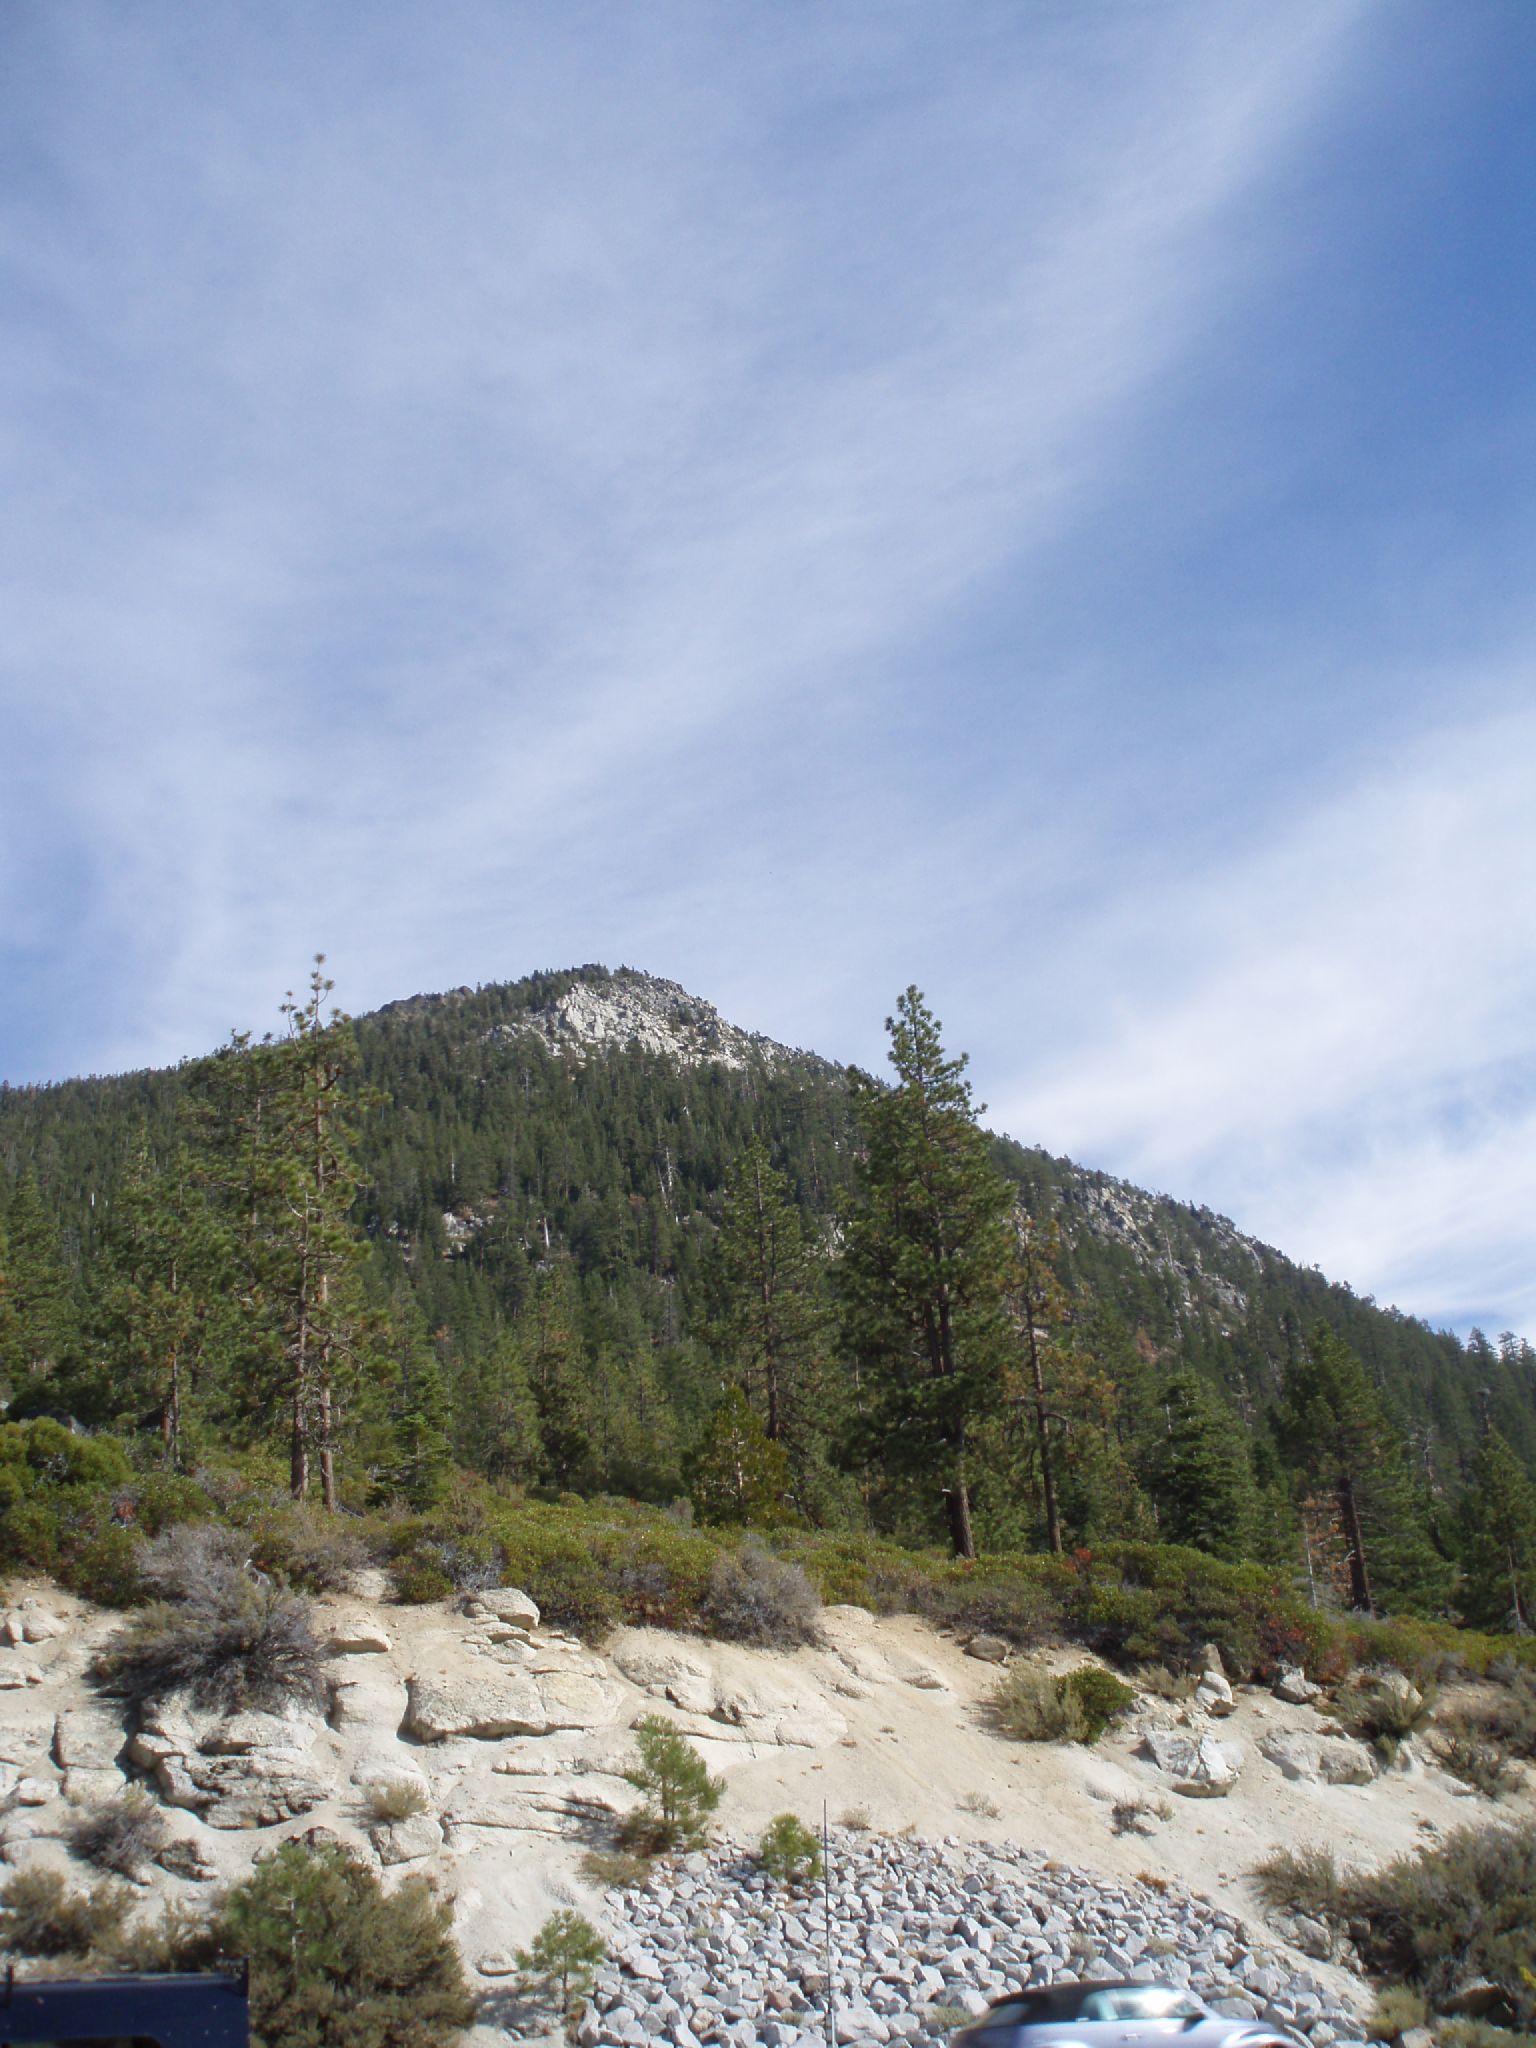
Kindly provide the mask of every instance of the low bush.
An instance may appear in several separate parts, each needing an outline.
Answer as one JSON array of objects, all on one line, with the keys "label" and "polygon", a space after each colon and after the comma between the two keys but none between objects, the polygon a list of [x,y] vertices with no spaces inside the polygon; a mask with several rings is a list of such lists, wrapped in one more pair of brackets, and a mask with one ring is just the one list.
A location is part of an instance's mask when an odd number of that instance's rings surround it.
[{"label": "low bush", "polygon": [[374,1561],[378,1544],[370,1542],[366,1527],[355,1517],[327,1513],[313,1504],[286,1502],[260,1512],[249,1528],[250,1553],[263,1571],[309,1593],[345,1592],[357,1572]]},{"label": "low bush", "polygon": [[167,1825],[162,1810],[143,1789],[136,1787],[76,1817],[68,1826],[65,1838],[72,1852],[104,1872],[136,1879],[167,1840]]},{"label": "low bush", "polygon": [[637,1888],[645,1882],[651,1870],[651,1859],[644,1855],[622,1850],[590,1850],[583,1855],[580,1866],[581,1874],[591,1883],[604,1889],[627,1890]]},{"label": "low bush", "polygon": [[1339,1696],[1335,1711],[1342,1724],[1359,1738],[1370,1742],[1387,1763],[1393,1761],[1403,1740],[1427,1726],[1433,1709],[1434,1691],[1427,1681],[1423,1691],[1396,1670],[1384,1673],[1375,1670],[1363,1674]]},{"label": "low bush", "polygon": [[1427,2018],[1426,2002],[1422,1993],[1403,1985],[1385,1986],[1378,1991],[1372,2016],[1367,2027],[1368,2039],[1391,2041],[1410,2029],[1424,2026]]},{"label": "low bush", "polygon": [[786,1812],[775,1817],[763,1834],[758,1847],[758,1862],[771,1878],[784,1883],[807,1883],[820,1876],[823,1865],[821,1847],[813,1831],[793,1814]]},{"label": "low bush", "polygon": [[1438,1718],[1429,1745],[1437,1761],[1447,1772],[1494,1801],[1518,1790],[1522,1778],[1509,1751],[1493,1736],[1484,1717],[1473,1709],[1462,1709]]},{"label": "low bush", "polygon": [[724,1639],[784,1650],[820,1640],[817,1621],[820,1604],[816,1591],[800,1566],[775,1557],[760,1540],[748,1537],[737,1552],[720,1557],[713,1566],[699,1615],[707,1632]]},{"label": "low bush", "polygon": [[1172,1819],[1172,1809],[1164,1798],[1151,1799],[1136,1796],[1114,1802],[1111,1815],[1112,1830],[1117,1835],[1132,1833],[1145,1836],[1154,1833],[1153,1821]]},{"label": "low bush", "polygon": [[428,1789],[419,1779],[397,1776],[371,1780],[364,1790],[364,1803],[369,1817],[374,1823],[389,1824],[427,1813],[431,1805]]},{"label": "low bush", "polygon": [[1353,1938],[1365,1966],[1375,1975],[1411,1984],[1437,2006],[1465,1981],[1482,1977],[1500,1988],[1507,2010],[1499,2017],[1528,2030],[1536,2020],[1536,1989],[1531,1930],[1536,1924],[1536,1827],[1527,1822],[1513,1827],[1466,1828],[1347,1884],[1344,1902]]},{"label": "low bush", "polygon": [[83,1958],[109,1945],[127,1920],[133,1897],[123,1885],[108,1880],[85,1891],[74,1889],[61,1874],[45,1869],[24,1869],[0,1882],[0,1946],[9,1952],[35,1958]]},{"label": "low bush", "polygon": [[1278,1849],[1252,1872],[1255,1888],[1267,1906],[1283,1911],[1304,1913],[1338,1925],[1344,1917],[1345,1884],[1332,1851],[1319,1846],[1304,1846],[1298,1849]]},{"label": "low bush", "polygon": [[323,1656],[312,1630],[308,1605],[303,1598],[232,1571],[212,1578],[205,1591],[176,1605],[161,1601],[143,1610],[97,1659],[92,1675],[104,1689],[140,1705],[182,1692],[200,1706],[227,1712],[251,1708],[276,1710],[291,1702],[320,1706],[324,1701]]},{"label": "low bush", "polygon": [[1091,1665],[1085,1665],[1066,1675],[1065,1686],[1077,1697],[1083,1712],[1085,1732],[1079,1739],[1090,1745],[1096,1742],[1111,1722],[1134,1704],[1135,1691],[1112,1673]]},{"label": "low bush", "polygon": [[1087,1741],[1088,1717],[1078,1692],[1059,1678],[1018,1663],[1007,1672],[989,1699],[989,1708],[998,1727],[1016,1740],[1031,1742],[1080,1742]]},{"label": "low bush", "polygon": [[1023,1665],[1015,1665],[1007,1672],[992,1695],[988,1706],[998,1726],[1016,1740],[1095,1743],[1111,1721],[1135,1702],[1134,1690],[1113,1674],[1091,1664],[1055,1677]]}]

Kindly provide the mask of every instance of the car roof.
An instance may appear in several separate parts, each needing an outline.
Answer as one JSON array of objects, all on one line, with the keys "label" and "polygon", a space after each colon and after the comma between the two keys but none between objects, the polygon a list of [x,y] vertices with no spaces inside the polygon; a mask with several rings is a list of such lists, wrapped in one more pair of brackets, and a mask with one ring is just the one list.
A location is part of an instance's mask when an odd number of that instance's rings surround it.
[{"label": "car roof", "polygon": [[1190,1995],[1185,1987],[1128,1979],[1110,1979],[1096,1981],[1064,1980],[1048,1985],[1016,1989],[992,2001],[992,2005],[1022,2004],[1029,2008],[1032,2015],[1044,2019],[1073,2019],[1085,1996],[1093,1993],[1127,1991],[1166,1991],[1172,1994]]}]

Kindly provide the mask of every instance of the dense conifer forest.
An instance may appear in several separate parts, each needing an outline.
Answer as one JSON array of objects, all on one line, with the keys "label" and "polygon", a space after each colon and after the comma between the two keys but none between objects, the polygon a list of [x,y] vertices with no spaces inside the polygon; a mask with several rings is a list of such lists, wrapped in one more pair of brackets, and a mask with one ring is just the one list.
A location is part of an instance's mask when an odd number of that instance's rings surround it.
[{"label": "dense conifer forest", "polygon": [[880,1536],[972,1554],[1158,1541],[1267,1565],[1319,1603],[1525,1629],[1536,1583],[1536,1354],[1513,1336],[1457,1342],[1251,1242],[1210,1212],[1153,1197],[979,1127],[962,1066],[915,989],[890,1022],[892,1071],[873,1078],[759,1042],[744,1058],[684,1062],[637,1044],[560,1048],[528,1025],[573,988],[624,981],[591,968],[395,1004],[353,1023],[337,1015],[320,972],[267,1040],[244,1037],[177,1070],[0,1090],[0,1363],[11,1422],[47,1415],[122,1439],[139,1469],[203,1476],[227,1463],[341,1514],[369,1507],[431,1508],[468,1474],[514,1498],[617,1497],[683,1508],[704,1523]]}]

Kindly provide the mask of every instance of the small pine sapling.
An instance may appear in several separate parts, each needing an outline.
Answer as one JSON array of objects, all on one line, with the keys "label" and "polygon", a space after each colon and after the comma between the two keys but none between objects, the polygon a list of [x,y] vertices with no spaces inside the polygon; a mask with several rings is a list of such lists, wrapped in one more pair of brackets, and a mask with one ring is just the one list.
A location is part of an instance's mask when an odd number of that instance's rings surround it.
[{"label": "small pine sapling", "polygon": [[566,2019],[590,1992],[595,1969],[607,1952],[602,1936],[582,1914],[563,1908],[545,1920],[529,1949],[515,1951],[514,1958],[529,1995],[548,1997],[557,1993],[559,2014]]},{"label": "small pine sapling", "polygon": [[724,1791],[724,1780],[710,1775],[703,1758],[671,1721],[651,1714],[636,1724],[637,1759],[623,1774],[628,1782],[647,1797],[644,1804],[628,1817],[621,1832],[625,1845],[651,1852],[699,1845],[706,1839],[707,1818],[717,1808]]},{"label": "small pine sapling", "polygon": [[808,1884],[821,1874],[823,1857],[815,1834],[791,1812],[776,1816],[762,1835],[757,1860],[768,1875],[781,1882]]}]

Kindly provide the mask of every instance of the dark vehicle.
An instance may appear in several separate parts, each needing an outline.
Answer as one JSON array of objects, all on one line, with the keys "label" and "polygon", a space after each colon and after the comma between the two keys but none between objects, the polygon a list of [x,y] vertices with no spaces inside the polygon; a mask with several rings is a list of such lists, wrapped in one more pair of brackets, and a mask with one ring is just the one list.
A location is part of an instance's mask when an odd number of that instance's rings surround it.
[{"label": "dark vehicle", "polygon": [[35,2048],[35,2044],[75,2044],[75,2048],[126,2048],[130,2042],[149,2048],[248,2048],[248,1986],[243,1965],[238,1974],[127,1977],[68,1980],[19,1981],[9,1967],[0,1981],[0,2048]]},{"label": "dark vehicle", "polygon": [[1217,2016],[1189,1991],[1170,1986],[1135,1982],[1063,1983],[1015,1992],[995,2001],[985,2014],[950,2037],[965,2048],[1170,2048],[1176,2041],[1180,2048],[1298,2048],[1298,2038],[1273,2024]]}]

